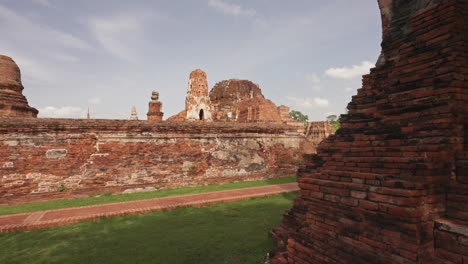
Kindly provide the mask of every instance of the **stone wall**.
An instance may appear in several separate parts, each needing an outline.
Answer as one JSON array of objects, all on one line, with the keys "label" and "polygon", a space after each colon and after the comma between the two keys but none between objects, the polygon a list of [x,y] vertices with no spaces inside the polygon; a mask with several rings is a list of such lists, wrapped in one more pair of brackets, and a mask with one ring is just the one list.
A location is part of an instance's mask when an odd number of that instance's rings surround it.
[{"label": "stone wall", "polygon": [[468,123],[468,22],[468,0],[378,0],[382,15],[383,32],[382,53],[375,68],[363,80],[363,86],[348,106],[349,113],[340,117],[342,128],[319,145],[317,155],[308,156],[305,169],[299,170],[300,197],[294,201],[294,207],[284,215],[283,224],[271,233],[278,240],[278,248],[272,252],[272,263],[378,263],[382,264],[439,263],[468,263],[468,206],[467,161],[466,156],[467,142],[466,130]]},{"label": "stone wall", "polygon": [[14,203],[29,200],[36,200],[65,197],[92,192],[120,191],[140,187],[150,187],[167,188],[269,178],[295,175],[297,168],[296,161],[302,158],[300,150],[304,140],[293,128],[284,125],[262,124],[183,122],[164,122],[113,120],[57,119],[13,119],[0,119],[0,203]]}]

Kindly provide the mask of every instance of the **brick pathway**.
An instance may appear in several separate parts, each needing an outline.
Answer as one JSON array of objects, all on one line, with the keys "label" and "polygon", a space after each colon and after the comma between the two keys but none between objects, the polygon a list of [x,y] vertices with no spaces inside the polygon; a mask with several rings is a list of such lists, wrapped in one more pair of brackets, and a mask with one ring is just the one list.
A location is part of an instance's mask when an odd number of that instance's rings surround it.
[{"label": "brick pathway", "polygon": [[153,211],[174,209],[179,207],[202,206],[215,203],[245,200],[255,197],[261,197],[275,195],[299,190],[297,183],[285,184],[239,189],[196,194],[167,197],[116,203],[59,209],[18,214],[0,216],[0,233],[4,233],[16,231],[21,231],[58,226],[68,225],[87,220],[96,220],[102,217],[108,217],[131,215],[147,213]]}]

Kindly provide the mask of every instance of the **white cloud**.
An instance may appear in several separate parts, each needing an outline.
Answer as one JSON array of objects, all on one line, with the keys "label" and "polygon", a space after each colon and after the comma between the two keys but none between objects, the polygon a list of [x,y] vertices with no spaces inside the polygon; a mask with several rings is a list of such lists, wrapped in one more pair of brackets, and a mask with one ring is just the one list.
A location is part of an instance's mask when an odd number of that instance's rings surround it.
[{"label": "white cloud", "polygon": [[33,46],[40,47],[49,46],[50,44],[55,45],[58,43],[65,48],[74,48],[84,50],[90,50],[92,49],[90,45],[84,41],[70,34],[46,27],[28,19],[1,5],[0,6],[0,30],[3,32],[8,32],[8,35],[4,36],[3,39],[7,39],[11,41],[15,41],[18,43],[34,43]]},{"label": "white cloud", "polygon": [[313,102],[318,106],[321,107],[329,106],[329,101],[326,99],[321,98],[317,97],[312,98]]},{"label": "white cloud", "polygon": [[347,92],[352,92],[356,89],[354,89],[350,87],[346,87],[345,90]]},{"label": "white cloud", "polygon": [[246,9],[239,5],[228,3],[222,0],[208,0],[208,5],[213,8],[218,10],[225,14],[227,14],[235,16],[254,16],[256,13],[256,11],[252,9]]},{"label": "white cloud", "polygon": [[51,56],[57,60],[65,62],[77,62],[81,60],[79,58],[68,54],[62,53],[52,53]]},{"label": "white cloud", "polygon": [[102,99],[99,97],[95,97],[88,99],[88,104],[93,105],[98,105],[102,103]]},{"label": "white cloud", "polygon": [[345,79],[353,79],[357,77],[360,77],[365,74],[369,73],[370,68],[374,67],[376,65],[375,64],[369,61],[364,61],[359,65],[354,65],[350,67],[335,68],[331,68],[327,70],[326,70],[325,74],[329,76],[334,78]]},{"label": "white cloud", "polygon": [[308,98],[309,97],[301,98],[287,96],[286,99],[292,102],[296,108],[304,109],[308,109],[321,108],[330,106],[330,104],[328,100],[323,98],[318,97],[314,97]]},{"label": "white cloud", "polygon": [[38,4],[41,5],[48,7],[52,6],[51,5],[51,4],[50,0],[32,0],[33,2]]},{"label": "white cloud", "polygon": [[317,75],[317,74],[313,72],[311,73],[306,74],[306,78],[309,82],[317,84],[318,83],[320,83],[320,79]]},{"label": "white cloud", "polygon": [[37,109],[39,110],[39,117],[60,118],[82,118],[86,117],[86,110],[82,108],[78,107],[68,106],[59,107],[49,106],[45,106],[47,107]]},{"label": "white cloud", "polygon": [[17,64],[20,69],[22,78],[27,81],[30,81],[36,84],[45,84],[49,83],[54,80],[54,74],[48,70],[48,66],[43,63],[29,57],[18,55],[20,54],[12,53],[14,54],[9,54]]},{"label": "white cloud", "polygon": [[87,25],[96,39],[107,52],[119,58],[132,62],[136,62],[143,56],[140,53],[141,47],[141,43],[145,41],[145,23],[149,16],[140,14],[140,16],[117,15],[109,18],[93,18],[88,20]]},{"label": "white cloud", "polygon": [[312,90],[316,91],[320,91],[321,90],[321,86],[319,85],[321,82],[321,81],[317,74],[313,72],[311,73],[307,73],[305,77],[307,81],[309,86],[311,86]]}]

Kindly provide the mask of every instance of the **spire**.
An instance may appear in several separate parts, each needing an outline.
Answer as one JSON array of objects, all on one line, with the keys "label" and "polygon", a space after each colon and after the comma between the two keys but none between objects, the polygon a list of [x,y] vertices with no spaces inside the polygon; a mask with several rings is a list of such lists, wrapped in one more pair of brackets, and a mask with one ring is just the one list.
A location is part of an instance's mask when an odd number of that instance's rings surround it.
[{"label": "spire", "polygon": [[163,117],[163,112],[161,112],[162,108],[162,104],[159,100],[159,93],[155,90],[153,91],[152,92],[151,100],[149,103],[149,110],[147,114],[147,119],[151,121],[161,121]]},{"label": "spire", "polygon": [[87,114],[87,118],[85,119],[90,119],[90,110],[88,105]]},{"label": "spire", "polygon": [[138,118],[135,106],[132,106],[132,108],[130,120],[138,120]]}]

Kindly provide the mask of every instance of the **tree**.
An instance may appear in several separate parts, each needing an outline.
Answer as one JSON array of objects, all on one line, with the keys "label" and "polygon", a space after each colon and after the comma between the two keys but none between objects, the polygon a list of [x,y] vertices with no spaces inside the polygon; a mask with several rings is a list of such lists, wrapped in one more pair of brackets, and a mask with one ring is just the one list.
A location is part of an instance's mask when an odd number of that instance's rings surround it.
[{"label": "tree", "polygon": [[292,110],[290,113],[290,115],[294,120],[304,122],[304,123],[308,122],[309,117],[306,115],[305,115],[298,111]]},{"label": "tree", "polygon": [[331,125],[333,131],[335,132],[341,127],[341,123],[338,121],[330,121],[330,125]]},{"label": "tree", "polygon": [[330,115],[326,117],[328,119],[326,120],[332,122],[337,120],[337,115]]}]

